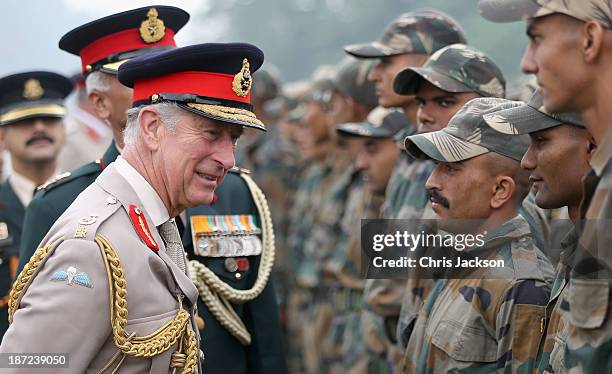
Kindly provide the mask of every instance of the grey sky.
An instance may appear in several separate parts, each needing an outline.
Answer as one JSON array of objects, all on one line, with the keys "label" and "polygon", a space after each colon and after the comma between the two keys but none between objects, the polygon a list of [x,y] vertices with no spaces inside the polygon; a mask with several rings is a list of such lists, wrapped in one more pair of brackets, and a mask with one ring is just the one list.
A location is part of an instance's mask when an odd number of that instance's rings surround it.
[{"label": "grey sky", "polygon": [[2,20],[0,24],[0,34],[4,38],[1,49],[3,58],[0,64],[0,76],[31,70],[50,70],[70,75],[79,71],[80,65],[79,58],[58,49],[58,41],[66,32],[87,22],[118,12],[148,5],[173,5],[181,7],[191,14],[191,20],[176,37],[177,44],[184,45],[208,41],[218,36],[209,28],[205,31],[193,20],[202,12],[209,3],[205,0],[159,1],[127,0],[20,0],[3,0],[1,4]]}]

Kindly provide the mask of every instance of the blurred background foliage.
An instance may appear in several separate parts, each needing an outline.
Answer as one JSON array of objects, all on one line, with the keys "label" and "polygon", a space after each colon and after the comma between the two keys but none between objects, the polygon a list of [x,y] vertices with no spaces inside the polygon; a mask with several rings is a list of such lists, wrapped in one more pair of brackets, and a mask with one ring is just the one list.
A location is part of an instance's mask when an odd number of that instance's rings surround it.
[{"label": "blurred background foliage", "polygon": [[308,78],[318,65],[337,63],[344,55],[342,47],[347,44],[372,41],[378,38],[388,23],[402,13],[422,8],[437,8],[447,13],[459,22],[468,36],[469,43],[489,54],[502,68],[509,82],[521,76],[519,65],[527,40],[524,23],[497,24],[484,20],[478,13],[476,0],[225,0],[214,1],[200,14],[194,14],[193,18],[201,25],[215,31],[208,34],[218,41],[247,41],[259,46],[265,53],[267,62],[277,66],[284,82]]}]

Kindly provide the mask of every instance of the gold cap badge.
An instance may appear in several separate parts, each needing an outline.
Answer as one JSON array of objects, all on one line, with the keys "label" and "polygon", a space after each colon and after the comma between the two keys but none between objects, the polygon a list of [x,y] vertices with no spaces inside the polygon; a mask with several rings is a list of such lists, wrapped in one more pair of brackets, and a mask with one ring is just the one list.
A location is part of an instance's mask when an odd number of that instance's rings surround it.
[{"label": "gold cap badge", "polygon": [[158,11],[154,8],[150,8],[147,14],[147,20],[142,21],[141,25],[139,29],[142,40],[146,43],[154,43],[160,40],[164,37],[165,33],[165,26],[163,21],[158,18]]},{"label": "gold cap badge", "polygon": [[241,70],[234,76],[233,80],[232,89],[238,97],[246,97],[250,90],[252,83],[252,78],[250,72],[250,65],[247,59],[244,57]]},{"label": "gold cap badge", "polygon": [[44,91],[40,83],[37,79],[29,79],[25,82],[22,96],[26,99],[33,100],[38,99],[44,95]]}]

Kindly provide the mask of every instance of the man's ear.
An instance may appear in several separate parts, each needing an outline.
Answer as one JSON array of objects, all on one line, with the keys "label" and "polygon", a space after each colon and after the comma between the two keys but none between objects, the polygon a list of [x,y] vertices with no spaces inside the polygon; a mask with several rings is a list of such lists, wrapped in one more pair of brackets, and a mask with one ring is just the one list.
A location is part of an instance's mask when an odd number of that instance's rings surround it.
[{"label": "man's ear", "polygon": [[101,119],[105,121],[109,120],[111,116],[112,110],[112,105],[109,96],[96,90],[93,90],[88,96],[89,101],[91,104],[97,116]]},{"label": "man's ear", "polygon": [[588,133],[587,138],[587,145],[586,143],[587,149],[587,161],[590,161],[597,149],[597,146],[593,137],[590,133]]},{"label": "man's ear", "polygon": [[514,179],[509,176],[498,176],[496,179],[496,183],[494,184],[490,204],[492,209],[498,209],[511,200],[517,187]]},{"label": "man's ear", "polygon": [[0,150],[4,149],[5,145],[4,143],[5,143],[6,132],[6,128],[2,127],[0,127]]},{"label": "man's ear", "polygon": [[604,36],[605,31],[603,27],[599,22],[593,21],[588,21],[583,24],[581,35],[583,36],[581,48],[586,64],[595,62],[602,52],[604,43]]},{"label": "man's ear", "polygon": [[160,130],[163,126],[163,125],[158,112],[154,107],[149,105],[141,109],[138,116],[138,121],[140,136],[143,142],[151,151],[155,151],[159,149],[160,139]]}]

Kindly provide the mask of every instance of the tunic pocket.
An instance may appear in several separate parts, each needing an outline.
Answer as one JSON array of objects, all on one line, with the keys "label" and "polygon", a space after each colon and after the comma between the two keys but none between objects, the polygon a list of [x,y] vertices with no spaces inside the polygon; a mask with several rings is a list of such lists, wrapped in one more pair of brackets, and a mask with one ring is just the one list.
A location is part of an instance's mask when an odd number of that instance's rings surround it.
[{"label": "tunic pocket", "polygon": [[568,316],[570,323],[576,327],[586,329],[595,329],[602,326],[608,313],[609,293],[609,281],[596,279],[570,279],[568,293],[569,311]]},{"label": "tunic pocket", "polygon": [[432,343],[437,347],[445,352],[450,357],[457,361],[472,362],[495,362],[497,358],[497,341],[490,335],[484,329],[472,326],[467,326],[457,321],[451,320],[444,320],[439,323],[432,335]]}]

